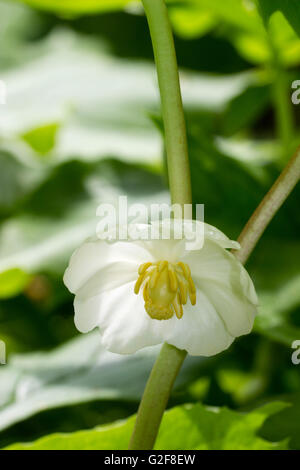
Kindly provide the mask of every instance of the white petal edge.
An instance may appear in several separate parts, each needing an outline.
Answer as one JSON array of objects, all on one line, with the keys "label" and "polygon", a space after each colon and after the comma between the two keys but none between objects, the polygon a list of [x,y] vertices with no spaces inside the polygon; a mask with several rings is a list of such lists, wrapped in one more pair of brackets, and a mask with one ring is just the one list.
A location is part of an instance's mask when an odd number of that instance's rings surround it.
[{"label": "white petal edge", "polygon": [[104,292],[137,280],[138,276],[138,269],[139,265],[135,263],[125,262],[115,262],[104,266],[103,268],[99,270],[84,284],[82,286],[76,293],[77,298],[81,300],[96,296]]},{"label": "white petal edge", "polygon": [[217,313],[214,307],[203,292],[197,289],[197,303],[194,307],[188,302],[184,307],[184,312],[183,316],[179,321],[175,316],[165,322],[164,335],[164,340],[168,343],[173,345],[180,349],[185,349],[191,356],[212,356],[225,350],[232,344],[234,337],[230,335],[224,323]]},{"label": "white petal edge", "polygon": [[203,248],[197,252],[186,252],[184,257],[181,260],[189,265],[194,281],[200,285],[201,280],[205,280],[223,284],[227,287],[234,290],[239,285],[243,293],[249,301],[255,305],[259,304],[253,283],[248,273],[241,263],[236,258],[233,254],[229,252],[210,240],[206,240]]},{"label": "white petal edge", "polygon": [[72,293],[76,293],[89,279],[106,266],[112,263],[117,262],[127,261],[138,265],[148,260],[151,261],[153,257],[142,244],[133,242],[120,242],[110,243],[100,240],[88,240],[75,250],[71,257],[63,279],[66,286]]},{"label": "white petal edge", "polygon": [[163,341],[161,322],[157,322],[149,317],[145,311],[144,306],[143,295],[134,295],[134,283],[127,284],[103,293],[98,296],[81,301],[75,300],[75,323],[79,331],[86,332],[98,326],[102,337],[102,342],[105,348],[112,352],[122,354],[130,354],[145,347],[158,344]]}]

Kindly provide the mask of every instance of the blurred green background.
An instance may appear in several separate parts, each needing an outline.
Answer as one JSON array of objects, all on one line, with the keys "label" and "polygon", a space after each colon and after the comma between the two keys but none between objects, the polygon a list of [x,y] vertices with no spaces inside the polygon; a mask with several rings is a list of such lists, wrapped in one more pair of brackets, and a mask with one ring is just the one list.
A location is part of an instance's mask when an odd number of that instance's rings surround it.
[{"label": "blurred green background", "polygon": [[[71,251],[95,230],[97,205],[101,202],[114,202],[119,195],[127,195],[130,201],[148,203],[168,200],[167,178],[165,174],[162,124],[155,71],[147,23],[140,3],[123,0],[91,0],[87,1],[29,0],[20,2],[0,0],[0,79],[6,86],[6,103],[0,105],[0,337],[7,345],[7,365],[0,368],[0,446],[30,441],[52,433],[86,430],[130,416],[136,411],[141,394],[158,349],[150,348],[127,358],[103,351],[99,334],[78,335],[73,322],[72,298],[61,281]],[[175,38],[188,131],[194,203],[205,203],[205,220],[235,238],[300,142],[300,107],[291,103],[292,81],[300,78],[300,9],[296,0],[288,2],[261,0],[258,4],[251,0],[176,0],[167,2]],[[178,406],[166,415],[157,446],[164,449],[225,448],[300,448],[300,367],[291,363],[292,341],[300,339],[299,186],[277,214],[260,241],[247,266],[259,293],[260,309],[253,334],[238,340],[227,352],[210,359],[188,358],[178,379],[168,407]],[[95,444],[95,430],[86,434],[54,439],[50,445],[41,440],[40,447],[99,448],[99,438]],[[101,430],[103,448],[121,448],[126,445],[132,420],[120,424],[120,430]],[[196,429],[190,442],[186,429]],[[217,408],[201,407],[200,402]]]}]

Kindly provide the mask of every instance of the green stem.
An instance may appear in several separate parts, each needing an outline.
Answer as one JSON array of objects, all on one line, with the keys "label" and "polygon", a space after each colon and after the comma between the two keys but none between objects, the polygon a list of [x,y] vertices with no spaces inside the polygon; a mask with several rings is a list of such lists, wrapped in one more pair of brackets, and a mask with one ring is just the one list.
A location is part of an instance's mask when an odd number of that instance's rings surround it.
[{"label": "green stem", "polygon": [[273,87],[273,96],[277,129],[277,133],[280,141],[282,157],[286,159],[290,154],[292,146],[294,130],[293,125],[292,106],[289,95],[288,81],[285,72],[278,63],[275,67]]},{"label": "green stem", "polygon": [[274,38],[273,33],[268,25],[266,25],[267,34],[271,55],[272,57],[270,65],[273,73],[273,85],[272,89],[273,97],[273,103],[275,114],[277,133],[280,142],[281,150],[281,155],[284,160],[288,158],[293,150],[292,146],[292,142],[294,134],[294,128],[292,106],[289,90],[290,84],[280,56],[280,52]]},{"label": "green stem", "polygon": [[[148,21],[153,47],[160,91],[162,111],[164,126],[169,181],[172,203],[183,205],[192,203],[192,197],[186,131],[176,56],[172,32],[164,0],[142,0]],[[131,439],[129,449],[136,449],[143,450],[152,449],[157,435],[161,420],[169,398],[174,382],[187,353],[168,344],[164,344],[154,366],[149,378],[140,404],[134,429]]]},{"label": "green stem", "polygon": [[245,263],[268,225],[274,216],[298,182],[300,177],[300,147],[296,152],[264,198],[251,217],[241,233],[238,240],[241,245],[241,249],[235,252],[237,258],[243,263]]},{"label": "green stem", "polygon": [[192,200],[188,151],[185,121],[183,110],[178,71],[176,56],[173,37],[166,6],[164,0],[142,0],[149,25],[155,59],[160,91],[167,157],[169,180],[172,203],[185,204],[191,204]]},{"label": "green stem", "polygon": [[187,353],[175,347],[165,343],[162,348],[149,377],[137,415],[134,431],[132,435],[129,447],[130,450],[150,450],[153,448],[163,414],[168,402],[169,396],[176,378]]}]

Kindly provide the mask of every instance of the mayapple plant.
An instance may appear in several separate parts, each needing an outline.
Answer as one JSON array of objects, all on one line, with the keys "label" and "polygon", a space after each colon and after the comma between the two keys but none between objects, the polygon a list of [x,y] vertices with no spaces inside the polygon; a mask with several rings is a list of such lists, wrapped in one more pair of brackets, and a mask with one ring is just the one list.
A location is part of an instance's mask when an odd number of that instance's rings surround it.
[{"label": "mayapple plant", "polygon": [[[224,234],[214,227],[204,224],[204,242],[202,247],[192,252],[185,249],[184,239],[133,241],[120,240],[109,244],[100,238],[89,240],[76,250],[65,273],[64,282],[71,292],[75,294],[75,324],[80,331],[87,332],[99,326],[104,346],[111,351],[123,354],[132,353],[147,346],[164,343],[149,378],[140,404],[129,449],[153,449],[161,420],[176,377],[187,354],[209,356],[219,353],[229,347],[235,338],[251,331],[257,310],[258,301],[252,281],[243,266],[269,222],[297,183],[300,175],[300,151],[291,160],[251,217],[239,238],[239,243],[229,240]],[[172,33],[164,0],[142,0],[148,21],[153,47],[160,91],[171,198],[172,203],[183,205],[192,203],[188,150],[177,63]],[[161,222],[162,229],[166,221]]]}]

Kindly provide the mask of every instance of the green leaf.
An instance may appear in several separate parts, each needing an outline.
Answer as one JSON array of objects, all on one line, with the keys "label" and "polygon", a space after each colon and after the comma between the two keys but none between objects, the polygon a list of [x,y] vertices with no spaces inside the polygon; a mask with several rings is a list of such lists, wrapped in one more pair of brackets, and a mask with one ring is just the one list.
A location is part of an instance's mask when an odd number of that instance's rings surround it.
[{"label": "green leaf", "polygon": [[[228,0],[224,2],[217,0],[193,0],[191,3],[195,5],[200,9],[208,11],[225,24],[236,27],[238,30],[247,31],[256,34],[261,34],[263,31],[263,27],[256,9],[252,6],[241,0]],[[189,4],[187,1],[187,8]]]},{"label": "green leaf", "polygon": [[[9,356],[7,365],[0,369],[0,382],[6,385],[0,388],[0,430],[3,430],[18,422],[23,421],[33,415],[46,410],[99,400],[139,400],[143,391],[146,381],[159,350],[160,346],[148,348],[133,355],[119,355],[108,352],[102,347],[100,333],[96,331],[87,335],[81,335],[62,346],[48,353],[35,353]],[[184,364],[182,372],[178,378],[175,389],[186,382],[195,378],[204,360],[199,358],[189,358]]]},{"label": "green leaf", "polygon": [[[224,408],[209,408],[199,404],[195,405],[185,405],[173,408],[165,413],[155,446],[156,450],[251,450],[261,450],[282,449],[286,448],[285,442],[273,443],[258,437],[256,433],[268,417],[283,410],[287,405],[279,402],[269,404],[244,414]],[[55,450],[63,449],[72,450],[93,450],[97,449],[112,450],[127,449],[134,422],[134,416],[125,421],[118,422],[108,426],[99,427],[90,431],[82,431],[71,434],[56,434],[44,437],[31,444],[16,444],[9,447],[10,450],[44,450],[48,449]]]},{"label": "green leaf", "polygon": [[231,101],[228,105],[222,117],[222,126],[221,131],[226,135],[232,135],[240,130],[252,125],[255,121],[264,111],[270,102],[270,86],[253,86],[248,88],[242,93]]},{"label": "green leaf", "polygon": [[23,0],[23,2],[32,7],[54,12],[58,14],[69,15],[75,16],[85,14],[100,13],[115,10],[121,9],[127,5],[134,2],[131,0],[64,0],[63,2],[60,0]]},{"label": "green leaf", "polygon": [[255,325],[255,330],[259,332],[265,336],[290,348],[294,340],[300,338],[300,327],[292,324],[289,315],[290,312],[300,306],[300,276],[296,276],[291,278],[289,282],[286,282],[280,289],[260,293],[260,310]]},{"label": "green leaf", "polygon": [[[224,2],[216,0],[194,0],[178,5],[171,5],[170,10],[175,31],[185,38],[198,37],[214,29],[230,41],[245,59],[255,64],[271,64],[274,60],[274,52],[282,64],[287,67],[299,64],[300,42],[292,27],[299,31],[300,18],[299,13],[299,5],[296,0],[292,1],[276,2],[266,0],[262,10],[267,32],[265,29],[261,18],[254,3],[241,0],[231,0]],[[282,15],[281,10],[286,15]]]},{"label": "green leaf", "polygon": [[272,52],[266,39],[263,37],[250,34],[238,34],[232,39],[235,46],[239,53],[247,60],[252,63],[261,65],[262,64],[270,63],[272,59]]},{"label": "green leaf", "polygon": [[[139,6],[140,0],[64,0],[63,2],[60,0],[16,0],[35,8],[43,10],[53,12],[59,15],[74,17],[82,15],[100,14],[103,13],[120,10],[131,6],[134,8],[138,7],[142,8],[142,5]],[[181,0],[167,0],[168,3],[181,3]]]},{"label": "green leaf", "polygon": [[[195,129],[190,139],[190,155],[192,180],[193,198],[194,203],[205,203],[206,208],[205,215],[206,222],[221,228],[227,235],[234,239],[237,237],[252,211],[258,205],[264,194],[263,185],[255,175],[251,171],[251,162],[247,160],[247,165],[243,162],[226,154],[219,149],[208,133],[204,129],[198,128],[196,134]],[[239,194],[238,198],[235,196]]]},{"label": "green leaf", "polygon": [[294,29],[300,36],[300,4],[298,0],[258,0],[259,8],[260,6],[260,11],[265,22],[267,23],[270,19],[274,12],[279,11],[284,15],[290,24]]},{"label": "green leaf", "polygon": [[31,147],[34,151],[43,155],[48,153],[55,147],[57,134],[60,126],[56,123],[52,123],[50,124],[44,125],[30,130],[23,134],[22,137]]},{"label": "green leaf", "polygon": [[7,271],[0,273],[0,299],[12,297],[22,292],[26,287],[32,278],[29,274],[17,268],[11,269]]},{"label": "green leaf", "polygon": [[[189,124],[189,143],[193,197],[193,203],[205,203],[205,221],[220,228],[232,239],[236,239],[248,220],[249,216],[256,208],[278,175],[278,170],[275,165],[276,147],[272,145],[261,145],[261,151],[256,141],[248,141],[213,138],[213,132],[207,124],[203,124],[197,115],[197,120],[192,120]],[[264,235],[263,239],[269,236],[273,239],[273,249],[278,250],[275,238],[280,236],[292,242],[296,239],[300,224],[299,211],[296,211],[298,194],[298,188],[290,197],[271,223],[271,227]],[[276,275],[278,265],[277,258],[272,257],[272,252],[268,250],[270,266],[273,266],[270,274]],[[293,265],[293,257],[291,246],[284,246],[289,252]],[[260,259],[260,268],[266,265],[265,260]],[[226,129],[226,112],[225,110],[223,125]],[[260,153],[265,148],[265,157]],[[222,115],[219,121],[222,129]],[[265,255],[263,250],[261,256]]]},{"label": "green leaf", "polygon": [[[269,51],[270,57],[265,57],[265,60],[273,62],[277,60],[284,66],[288,67],[298,65],[299,63],[300,42],[299,38],[300,26],[300,8],[298,0],[273,0],[258,0],[259,10],[263,19],[268,36],[265,46],[261,44],[261,51],[269,47]],[[256,40],[258,46],[252,51],[257,53],[257,57],[260,58],[259,47],[259,42],[262,42],[256,38],[241,38],[238,47],[247,53],[247,46],[251,54],[251,43],[253,46]],[[254,53],[252,55],[255,63]]]},{"label": "green leaf", "polygon": [[[0,113],[0,125],[3,138],[10,141],[15,140],[15,152],[25,154],[30,150],[21,137],[25,135],[35,148],[44,152],[50,148],[56,131],[55,127],[41,127],[41,123],[61,123],[55,147],[51,153],[51,165],[76,157],[86,161],[97,160],[101,158],[116,157],[125,161],[149,163],[157,162],[161,151],[161,140],[148,115],[160,112],[158,94],[154,78],[155,70],[154,65],[135,61],[131,61],[109,56],[102,44],[66,31],[56,31],[45,40],[42,48],[38,45],[32,46],[31,53],[37,55],[34,61],[29,61],[26,65],[14,68],[0,75],[10,91],[10,98],[5,107],[5,115]],[[212,77],[204,74],[197,74],[185,71],[182,80],[183,94],[186,110],[205,109],[212,111],[222,110],[232,98],[239,94],[256,79],[251,73]],[[36,167],[36,154],[31,158]],[[51,77],[51,87],[49,87],[49,77]],[[28,129],[34,131],[28,134]],[[27,79],[34,76],[34,80]]]},{"label": "green leaf", "polygon": [[[0,122],[3,138],[15,139],[16,144],[15,151],[27,155],[30,149],[24,143],[23,137],[38,151],[46,152],[51,149],[55,137],[57,137],[51,160],[52,165],[75,156],[89,161],[107,157],[118,157],[126,161],[140,161],[142,156],[143,162],[155,161],[159,152],[159,138],[146,112],[158,109],[158,100],[152,77],[155,73],[154,67],[110,57],[99,43],[84,39],[78,34],[61,31],[53,34],[44,41],[42,49],[38,43],[31,47],[32,54],[38,56],[33,60],[0,75],[10,89],[10,98],[6,106],[5,114],[0,115]],[[58,136],[55,125],[41,126],[41,123],[56,123],[61,122]],[[36,79],[28,81],[28,76]],[[51,87],[49,87],[49,77],[51,77]],[[97,77],[101,77],[101,87]]]},{"label": "green leaf", "polygon": [[1,1],[0,6],[0,21],[1,41],[6,44],[0,51],[0,65],[1,71],[21,63],[24,63],[24,60],[28,60],[31,55],[28,48],[25,45],[28,34],[35,35],[41,26],[41,20],[39,17],[37,12],[29,8],[23,4],[17,3],[13,1]]},{"label": "green leaf", "polygon": [[249,372],[245,372],[240,370],[230,369],[222,369],[217,372],[217,378],[219,383],[222,390],[229,394],[233,397],[235,403],[241,406],[252,400],[258,396],[264,391],[265,387],[265,377],[258,373]]},{"label": "green leaf", "polygon": [[211,408],[200,405],[186,405],[182,407],[178,407],[168,412],[164,418],[159,434],[155,449],[169,449],[169,443],[171,443],[171,449],[189,450],[193,449],[206,450],[219,450],[268,449],[285,447],[285,443],[275,444],[264,441],[256,436],[256,432],[268,416],[273,414],[279,410],[283,409],[286,405],[279,403],[273,403],[252,411],[247,414],[244,414],[224,408]]},{"label": "green leaf", "polygon": [[288,441],[288,445],[290,449],[296,450],[300,450],[300,395],[298,393],[293,396],[286,398],[286,402],[291,406],[289,406],[268,417],[263,424],[258,434],[264,439],[275,441],[284,440]]},{"label": "green leaf", "polygon": [[206,34],[215,27],[217,21],[214,14],[209,11],[204,10],[196,4],[192,3],[188,3],[186,4],[179,4],[178,7],[172,8],[170,10],[170,18],[175,33],[180,36],[189,39],[196,37],[199,37]]},{"label": "green leaf", "polygon": [[42,180],[46,171],[32,162],[26,161],[25,157],[22,159],[16,157],[12,152],[0,148],[0,163],[1,167],[0,178],[0,214],[6,216],[13,212],[16,208],[36,187]]}]

